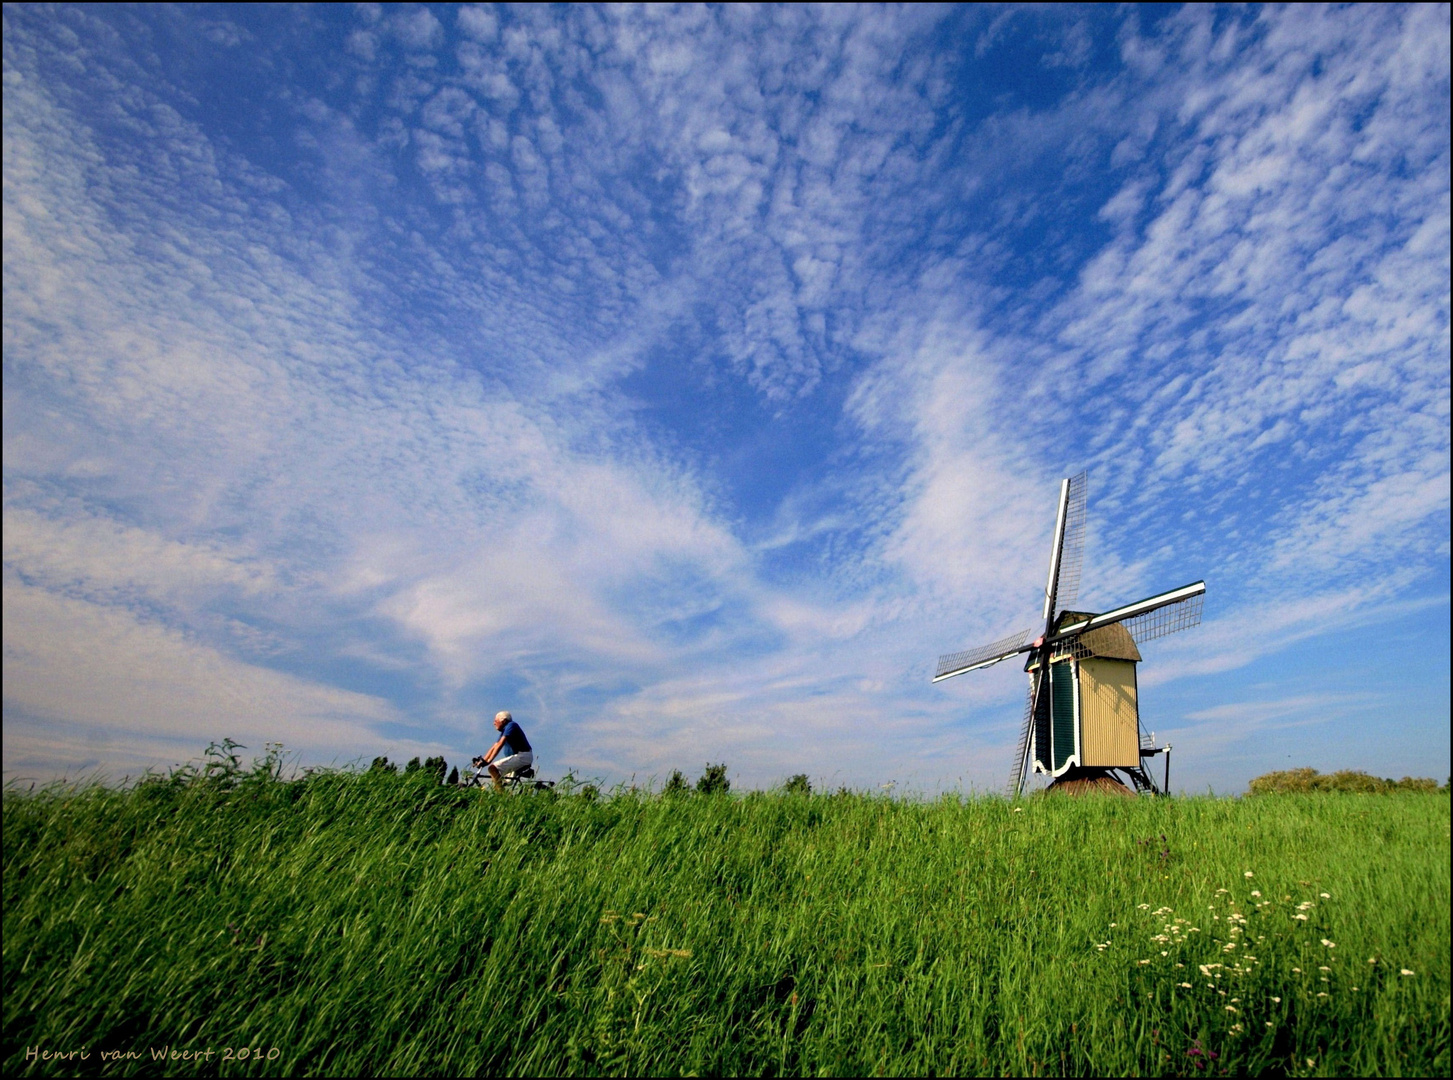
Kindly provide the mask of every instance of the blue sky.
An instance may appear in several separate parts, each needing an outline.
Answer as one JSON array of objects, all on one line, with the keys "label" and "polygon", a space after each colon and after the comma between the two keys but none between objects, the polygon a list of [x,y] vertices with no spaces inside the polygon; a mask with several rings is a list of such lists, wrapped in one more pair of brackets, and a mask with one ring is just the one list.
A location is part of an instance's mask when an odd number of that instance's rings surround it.
[{"label": "blue sky", "polygon": [[1023,703],[1024,674],[1010,663],[931,687],[935,657],[1031,625],[1039,609],[1059,478],[1089,469],[1089,526],[1081,606],[1099,610],[1204,577],[1209,589],[1203,626],[1145,646],[1142,719],[1175,746],[1175,786],[1236,792],[1255,774],[1290,764],[1445,777],[1449,766],[1449,17],[1447,5],[1260,8],[72,7],[22,5],[4,10],[4,764],[7,777],[129,773],[194,757],[210,740],[282,741],[309,764],[482,751],[494,710],[513,709],[541,752],[543,771],[642,781],[724,759],[739,786],[766,786],[802,770],[823,783],[922,790],[1002,787]]}]

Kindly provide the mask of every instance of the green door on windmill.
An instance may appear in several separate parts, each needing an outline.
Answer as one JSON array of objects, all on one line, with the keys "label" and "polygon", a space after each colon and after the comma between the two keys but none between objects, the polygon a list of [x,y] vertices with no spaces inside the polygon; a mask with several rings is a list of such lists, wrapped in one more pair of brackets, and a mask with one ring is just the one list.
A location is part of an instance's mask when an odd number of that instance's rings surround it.
[{"label": "green door on windmill", "polygon": [[1069,659],[1051,664],[1051,685],[1052,769],[1056,774],[1066,766],[1075,752],[1075,730],[1073,673],[1073,663]]}]

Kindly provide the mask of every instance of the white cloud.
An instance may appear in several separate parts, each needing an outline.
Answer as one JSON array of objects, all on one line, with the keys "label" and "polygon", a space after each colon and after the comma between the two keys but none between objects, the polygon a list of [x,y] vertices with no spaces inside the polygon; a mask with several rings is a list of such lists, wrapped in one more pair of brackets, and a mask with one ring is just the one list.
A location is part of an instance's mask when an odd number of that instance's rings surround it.
[{"label": "white cloud", "polygon": [[379,745],[397,753],[435,748],[440,745],[423,735],[409,740],[381,730],[404,719],[386,702],[240,662],[180,632],[139,620],[127,609],[72,598],[18,582],[7,574],[4,590],[6,633],[4,654],[6,775],[41,777],[102,767],[111,773],[195,758],[209,742],[232,738],[260,751],[264,741],[273,740],[305,753],[312,763],[326,763]]},{"label": "white cloud", "polygon": [[395,35],[410,49],[423,50],[436,47],[442,39],[443,30],[442,25],[427,6],[417,5],[406,13],[395,16],[392,21],[392,28]]},{"label": "white cloud", "polygon": [[456,19],[461,30],[476,41],[487,42],[491,41],[497,36],[498,20],[488,8],[478,5],[465,5],[458,8]]},{"label": "white cloud", "polygon": [[182,543],[72,507],[59,508],[54,518],[33,510],[7,507],[4,516],[4,561],[24,577],[51,590],[99,600],[123,600],[181,602],[203,593],[225,589],[252,596],[279,588],[280,582],[270,566],[239,552],[229,552],[214,541],[197,544]]}]

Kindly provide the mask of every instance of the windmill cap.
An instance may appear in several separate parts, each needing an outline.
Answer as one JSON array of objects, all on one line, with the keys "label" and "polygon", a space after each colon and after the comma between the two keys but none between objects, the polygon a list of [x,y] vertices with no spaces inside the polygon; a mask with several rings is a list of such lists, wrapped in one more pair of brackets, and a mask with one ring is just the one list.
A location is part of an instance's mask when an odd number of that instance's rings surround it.
[{"label": "windmill cap", "polygon": [[[1143,659],[1129,630],[1121,623],[1113,623],[1083,633],[1072,639],[1089,656],[1107,659],[1120,659],[1138,662]],[[1057,629],[1090,619],[1095,614],[1088,612],[1065,611],[1060,613],[1056,621]]]}]

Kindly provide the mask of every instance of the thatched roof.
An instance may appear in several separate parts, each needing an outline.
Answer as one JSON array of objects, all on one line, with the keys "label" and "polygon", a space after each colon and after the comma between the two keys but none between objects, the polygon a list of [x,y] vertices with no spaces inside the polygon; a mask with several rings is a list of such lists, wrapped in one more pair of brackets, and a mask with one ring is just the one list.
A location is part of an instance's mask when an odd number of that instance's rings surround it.
[{"label": "thatched roof", "polygon": [[[1118,659],[1139,662],[1142,658],[1131,635],[1122,623],[1116,623],[1081,634],[1077,640],[1083,652],[1091,656],[1109,659]],[[1057,627],[1063,627],[1093,617],[1093,613],[1073,612],[1062,612],[1057,622]]]},{"label": "thatched roof", "polygon": [[1142,657],[1129,631],[1119,622],[1081,634],[1080,642],[1093,656],[1111,659],[1120,659],[1139,662]]}]

